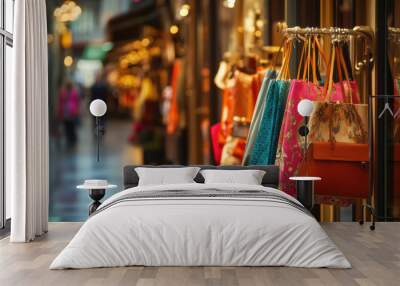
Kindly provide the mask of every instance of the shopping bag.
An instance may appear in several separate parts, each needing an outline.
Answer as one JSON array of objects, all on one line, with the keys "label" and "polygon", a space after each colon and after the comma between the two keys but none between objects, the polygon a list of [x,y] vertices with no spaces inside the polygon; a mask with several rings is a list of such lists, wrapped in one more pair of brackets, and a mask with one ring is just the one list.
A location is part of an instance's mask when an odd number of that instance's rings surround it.
[{"label": "shopping bag", "polygon": [[[325,85],[327,92],[324,97],[324,101],[319,101],[314,103],[314,110],[310,117],[309,130],[310,128],[310,142],[326,142],[359,143],[357,144],[367,143],[368,135],[368,104],[356,104],[353,102],[354,96],[353,90],[344,88],[345,84],[348,88],[350,85],[346,68],[343,58],[342,52],[339,47],[335,46],[332,50],[331,65],[329,80],[332,81]],[[339,87],[333,86],[332,80],[333,68],[335,62],[338,70],[339,78],[342,79],[341,71],[342,67],[345,71],[345,80],[338,83]],[[338,89],[343,91],[341,100],[334,100],[333,95],[338,94]]]},{"label": "shopping bag", "polygon": [[368,139],[368,104],[361,104],[322,102],[315,102],[313,113],[311,114],[309,126],[310,132],[309,137],[311,142],[327,142],[356,143],[360,144],[367,143]]},{"label": "shopping bag", "polygon": [[328,142],[314,142],[308,147],[306,160],[303,161],[300,167],[299,175],[304,176],[317,176],[323,178],[321,181],[316,182],[315,189],[315,195],[355,198],[368,198],[369,172],[368,164],[369,156],[369,149],[368,144],[360,144],[338,143],[333,145]]},{"label": "shopping bag", "polygon": [[275,163],[277,149],[279,136],[287,99],[290,83],[289,81],[283,80],[272,80],[269,86],[266,99],[265,107],[257,134],[254,142],[254,146],[250,155],[249,164],[254,165],[270,165]]},{"label": "shopping bag", "polygon": [[268,70],[263,80],[257,99],[252,118],[246,144],[245,151],[243,158],[242,165],[248,165],[250,160],[250,156],[252,152],[257,135],[259,131],[259,128],[264,111],[265,110],[267,94],[270,83],[272,79],[276,77],[276,72],[273,70]]},{"label": "shopping bag", "polygon": [[280,182],[281,190],[291,195],[295,195],[295,185],[289,178],[295,175],[301,162],[303,157],[302,150],[302,144],[304,139],[299,135],[298,130],[303,123],[304,118],[298,113],[297,108],[298,103],[303,99],[315,100],[321,97],[322,93],[322,88],[312,83],[300,80],[291,80],[286,106],[286,109],[281,130],[281,154],[279,159],[280,171]]}]

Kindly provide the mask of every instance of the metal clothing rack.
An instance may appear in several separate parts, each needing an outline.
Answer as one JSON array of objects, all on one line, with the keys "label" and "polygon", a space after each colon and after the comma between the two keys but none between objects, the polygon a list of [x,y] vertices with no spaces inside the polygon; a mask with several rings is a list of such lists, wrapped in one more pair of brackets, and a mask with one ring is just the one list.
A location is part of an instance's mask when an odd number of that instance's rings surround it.
[{"label": "metal clothing rack", "polygon": [[[369,26],[357,26],[352,29],[334,27],[326,28],[320,28],[310,27],[302,28],[297,26],[295,27],[287,27],[283,24],[277,28],[285,35],[294,37],[298,35],[307,36],[320,36],[327,35],[331,36],[333,40],[337,40],[346,39],[351,36],[355,38],[360,38],[364,40],[365,44],[363,54],[354,64],[354,69],[358,72],[364,69],[367,71],[366,80],[369,84],[368,90],[370,95],[368,98],[369,103],[368,106],[368,133],[369,155],[369,187],[367,203],[363,205],[363,219],[359,221],[360,225],[364,224],[364,213],[367,209],[372,217],[372,223],[370,226],[371,231],[375,229],[376,211],[372,204],[372,199],[374,192],[374,182],[373,178],[374,174],[373,158],[374,154],[374,145],[372,133],[373,131],[373,123],[371,98],[373,98],[371,90],[372,76],[372,70],[374,62],[374,52],[375,48],[374,43],[374,32]],[[400,28],[395,31],[393,29],[392,33],[400,34]]]},{"label": "metal clothing rack", "polygon": [[370,31],[372,31],[371,27],[365,26],[357,26],[352,29],[342,28],[336,27],[322,28],[308,27],[302,28],[298,26],[293,27],[283,28],[282,27],[282,32],[284,33],[291,34],[314,35],[351,35],[370,36]]},{"label": "metal clothing rack", "polygon": [[329,35],[335,38],[335,37],[339,39],[345,37],[352,36],[364,39],[366,46],[363,57],[362,57],[361,61],[355,63],[354,67],[357,71],[361,69],[360,68],[371,65],[371,70],[374,57],[374,33],[372,29],[368,26],[357,26],[352,29],[334,27],[326,28],[320,28],[310,27],[302,28],[298,26],[288,28],[281,25],[280,29],[282,33],[289,36],[304,35]]}]

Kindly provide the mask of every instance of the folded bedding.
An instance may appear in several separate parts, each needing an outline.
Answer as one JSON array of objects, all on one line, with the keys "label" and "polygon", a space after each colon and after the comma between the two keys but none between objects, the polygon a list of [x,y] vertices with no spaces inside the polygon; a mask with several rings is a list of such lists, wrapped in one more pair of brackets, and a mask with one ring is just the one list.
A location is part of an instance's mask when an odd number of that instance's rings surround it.
[{"label": "folded bedding", "polygon": [[106,200],[99,208],[84,224],[72,240],[51,264],[50,269],[110,267],[139,265],[150,266],[277,266],[351,268],[350,264],[314,218],[296,199],[276,189],[255,185],[233,184],[205,184],[189,183],[151,186],[139,186],[118,193]]}]

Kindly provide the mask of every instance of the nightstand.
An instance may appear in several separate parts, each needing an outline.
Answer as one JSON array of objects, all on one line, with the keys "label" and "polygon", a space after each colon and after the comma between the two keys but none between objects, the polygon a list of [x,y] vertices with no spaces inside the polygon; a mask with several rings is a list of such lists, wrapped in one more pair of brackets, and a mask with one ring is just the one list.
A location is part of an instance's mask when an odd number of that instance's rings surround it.
[{"label": "nightstand", "polygon": [[83,185],[79,185],[78,184],[77,189],[88,190],[89,192],[89,196],[93,201],[91,205],[89,205],[89,216],[94,212],[97,210],[97,209],[101,204],[100,200],[103,198],[107,189],[112,189],[117,187],[116,185],[112,185],[108,184],[107,180],[85,180],[84,184]]}]

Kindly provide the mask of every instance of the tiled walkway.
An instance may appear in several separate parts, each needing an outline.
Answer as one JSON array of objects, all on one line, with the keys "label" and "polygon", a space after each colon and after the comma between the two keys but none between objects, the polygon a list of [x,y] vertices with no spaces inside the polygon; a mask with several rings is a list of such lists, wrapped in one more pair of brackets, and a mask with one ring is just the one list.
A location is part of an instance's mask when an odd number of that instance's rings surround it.
[{"label": "tiled walkway", "polygon": [[125,164],[139,164],[142,160],[140,148],[130,145],[127,140],[130,130],[131,125],[130,121],[114,120],[107,122],[106,131],[101,148],[101,153],[100,162],[97,162],[96,151],[96,142],[92,125],[91,118],[87,118],[83,120],[79,130],[79,141],[75,150],[66,150],[62,140],[53,138],[50,141],[50,198],[49,221],[84,221],[87,217],[87,209],[91,201],[86,191],[76,190],[76,185],[81,183],[86,179],[107,179],[110,183],[119,185],[117,189],[106,193],[106,197],[122,189],[122,169]]}]

